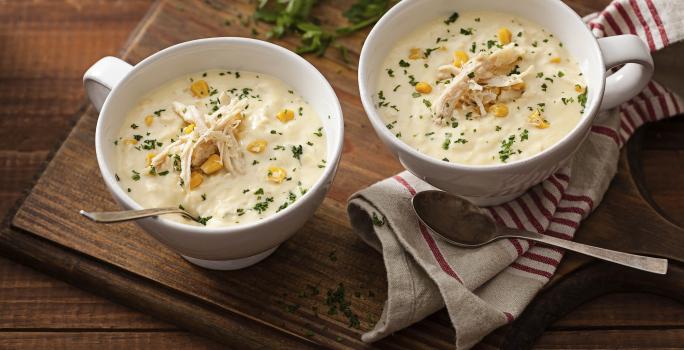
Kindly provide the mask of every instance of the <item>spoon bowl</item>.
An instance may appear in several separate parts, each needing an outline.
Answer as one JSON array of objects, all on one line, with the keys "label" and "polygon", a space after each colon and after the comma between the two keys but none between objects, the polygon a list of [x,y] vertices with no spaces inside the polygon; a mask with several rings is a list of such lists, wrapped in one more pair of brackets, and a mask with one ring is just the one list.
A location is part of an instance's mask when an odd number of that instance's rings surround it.
[{"label": "spoon bowl", "polygon": [[496,223],[487,215],[485,210],[473,204],[468,201],[438,190],[431,190],[418,193],[412,200],[413,207],[420,220],[429,228],[451,244],[466,247],[478,247],[498,239]]},{"label": "spoon bowl", "polygon": [[519,238],[531,240],[555,246],[626,266],[658,274],[666,274],[668,261],[664,259],[649,257],[615,251],[574,242],[523,230],[512,229],[498,224],[488,215],[486,210],[476,206],[462,198],[440,190],[428,190],[416,194],[412,199],[412,204],[415,212],[422,223],[434,234],[446,242],[457,246],[469,248],[479,247],[502,238]]}]

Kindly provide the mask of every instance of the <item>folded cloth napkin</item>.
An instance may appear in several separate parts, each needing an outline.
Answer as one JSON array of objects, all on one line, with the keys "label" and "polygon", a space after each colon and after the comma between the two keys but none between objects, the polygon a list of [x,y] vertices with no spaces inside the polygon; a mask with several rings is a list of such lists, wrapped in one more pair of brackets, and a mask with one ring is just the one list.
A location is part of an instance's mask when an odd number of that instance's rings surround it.
[{"label": "folded cloth napkin", "polygon": [[[362,336],[362,340],[372,342],[410,325],[446,306],[456,332],[456,349],[470,348],[491,331],[515,319],[554,273],[563,255],[563,250],[516,239],[501,240],[478,249],[457,248],[433,237],[412,212],[410,200],[415,193],[434,188],[406,171],[357,192],[348,202],[348,212],[353,227],[363,240],[382,253],[387,273],[388,297],[379,321],[372,330]],[[572,239],[580,223],[600,202],[616,172],[620,148],[635,130],[643,123],[668,117],[682,112],[682,102],[680,98],[656,82],[651,82],[643,92],[618,108],[598,116],[589,136],[569,164],[519,198],[487,209],[494,219],[502,224],[565,239]],[[684,0],[619,0],[611,3],[604,11],[587,16],[585,20],[597,37],[628,33],[639,35],[654,52],[684,38]]]}]

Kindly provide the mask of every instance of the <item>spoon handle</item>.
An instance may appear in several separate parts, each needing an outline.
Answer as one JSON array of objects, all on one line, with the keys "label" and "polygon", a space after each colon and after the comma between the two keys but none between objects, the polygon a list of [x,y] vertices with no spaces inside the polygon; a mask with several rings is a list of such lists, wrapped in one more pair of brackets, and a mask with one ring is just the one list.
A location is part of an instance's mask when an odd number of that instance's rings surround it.
[{"label": "spoon handle", "polygon": [[524,238],[548,244],[590,256],[641,270],[659,274],[666,274],[668,265],[667,259],[656,258],[626,253],[598,247],[538,234],[525,232]]},{"label": "spoon handle", "polygon": [[179,213],[189,217],[189,214],[180,208],[168,207],[170,208],[157,208],[137,210],[116,211],[102,212],[87,212],[83,210],[78,211],[81,215],[93,221],[103,223],[112,223],[132,220],[165,214]]}]

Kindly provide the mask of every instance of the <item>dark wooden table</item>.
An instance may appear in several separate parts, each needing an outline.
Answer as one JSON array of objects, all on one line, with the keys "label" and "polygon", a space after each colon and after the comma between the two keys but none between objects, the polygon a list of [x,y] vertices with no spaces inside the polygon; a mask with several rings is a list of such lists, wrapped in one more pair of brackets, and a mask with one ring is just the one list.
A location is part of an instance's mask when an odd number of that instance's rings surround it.
[{"label": "dark wooden table", "polygon": [[[94,0],[0,1],[0,136],[0,214],[5,215],[31,183],[49,153],[70,129],[75,117],[85,104],[81,81],[82,71],[103,55],[114,55],[149,7],[151,0],[102,1]],[[96,348],[221,348],[217,344],[135,311],[121,306],[8,260],[0,256],[0,348],[53,349]],[[612,348],[616,347],[649,348],[684,348],[684,306],[668,299],[652,295],[634,293],[609,295],[586,304],[553,325],[538,342],[538,348]],[[684,154],[681,147],[673,147],[671,152],[658,151],[658,157],[650,157],[647,149],[643,162],[645,176],[651,193],[658,204],[680,223],[684,222],[681,204],[684,199],[684,185],[681,174],[684,169]],[[647,136],[654,143],[671,128],[666,125],[648,127]],[[585,10],[602,7],[607,1],[574,0]],[[649,171],[662,162],[671,162],[675,165],[665,173]],[[563,264],[570,264],[578,257],[569,255]]]}]

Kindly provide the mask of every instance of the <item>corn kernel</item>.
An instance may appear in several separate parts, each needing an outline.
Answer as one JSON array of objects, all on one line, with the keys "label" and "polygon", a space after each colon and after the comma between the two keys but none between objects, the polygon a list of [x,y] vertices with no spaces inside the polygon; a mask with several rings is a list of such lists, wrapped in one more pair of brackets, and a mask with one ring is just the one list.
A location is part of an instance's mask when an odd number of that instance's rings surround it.
[{"label": "corn kernel", "polygon": [[465,51],[461,50],[456,50],[453,55],[454,57],[453,65],[460,68],[465,63],[469,60],[469,56],[468,55]]},{"label": "corn kernel", "polygon": [[190,188],[191,190],[201,185],[203,181],[203,176],[200,172],[196,171],[192,171],[191,173],[190,182]]},{"label": "corn kernel", "polygon": [[287,109],[286,109],[279,112],[278,113],[276,117],[282,122],[285,123],[294,119],[294,111]]},{"label": "corn kernel", "polygon": [[424,82],[420,82],[416,84],[415,89],[418,92],[424,94],[429,94],[432,90],[432,86],[431,88],[430,84]]},{"label": "corn kernel", "polygon": [[504,27],[505,28],[500,28],[498,31],[498,38],[499,42],[503,45],[509,44],[511,41],[512,34],[509,29]]},{"label": "corn kernel", "polygon": [[554,57],[552,58],[551,58],[549,62],[552,63],[556,63],[556,64],[561,62],[561,58],[559,57]]},{"label": "corn kernel", "polygon": [[506,117],[509,113],[508,107],[505,104],[499,103],[492,105],[489,110],[489,111],[497,117]]},{"label": "corn kernel", "polygon": [[280,167],[276,167],[272,166],[273,167],[269,167],[268,174],[268,180],[275,183],[280,183],[284,180],[287,175],[285,169],[284,169]]},{"label": "corn kernel", "polygon": [[540,129],[544,129],[549,127],[550,125],[541,115],[538,109],[531,114],[528,118],[529,123]]},{"label": "corn kernel", "polygon": [[409,59],[414,60],[423,58],[423,54],[421,49],[417,48],[411,48],[410,50]]},{"label": "corn kernel", "polygon": [[583,93],[584,92],[584,88],[581,85],[577,84],[575,86],[575,91],[579,93]]},{"label": "corn kernel", "polygon": [[266,148],[267,144],[267,141],[263,140],[256,140],[248,144],[247,149],[249,152],[254,153],[259,153],[263,152]]},{"label": "corn kernel", "polygon": [[208,96],[209,92],[209,87],[206,81],[202,80],[198,80],[194,82],[191,85],[190,89],[194,97],[200,98]]},{"label": "corn kernel", "polygon": [[148,166],[151,164],[152,160],[156,155],[155,153],[148,153],[146,157],[146,161]]},{"label": "corn kernel", "polygon": [[213,154],[209,156],[209,157],[200,167],[200,168],[206,175],[212,174],[223,168],[223,164],[220,159],[219,155],[215,154]]},{"label": "corn kernel", "polygon": [[512,89],[518,91],[524,90],[526,88],[526,84],[524,82],[520,82],[522,83],[519,83],[512,85],[511,86]]},{"label": "corn kernel", "polygon": [[145,123],[148,127],[152,125],[154,120],[154,117],[151,115],[147,115],[144,120]]},{"label": "corn kernel", "polygon": [[139,142],[135,139],[126,139],[124,142],[125,144],[134,145],[138,143]]},{"label": "corn kernel", "polygon": [[194,123],[188,125],[183,129],[183,133],[186,134],[190,134],[194,131],[195,125]]},{"label": "corn kernel", "polygon": [[237,128],[238,133],[243,132],[246,128],[246,126],[244,114],[240,113],[237,114],[233,116],[235,120],[240,122],[240,123]]}]

